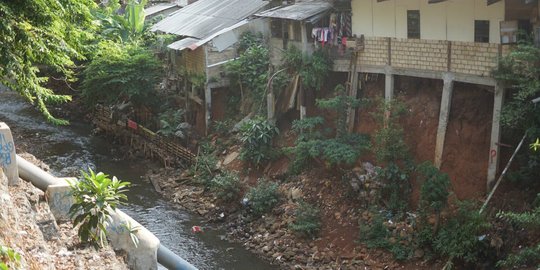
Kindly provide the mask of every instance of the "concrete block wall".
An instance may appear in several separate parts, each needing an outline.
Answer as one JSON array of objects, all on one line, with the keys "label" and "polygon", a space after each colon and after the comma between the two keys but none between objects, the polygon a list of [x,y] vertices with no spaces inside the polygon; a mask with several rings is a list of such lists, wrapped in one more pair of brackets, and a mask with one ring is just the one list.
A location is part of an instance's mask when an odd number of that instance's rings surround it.
[{"label": "concrete block wall", "polygon": [[391,65],[394,67],[436,71],[447,71],[448,63],[448,42],[440,40],[401,39],[391,39]]},{"label": "concrete block wall", "polygon": [[498,57],[499,53],[498,44],[463,42],[452,42],[451,65],[450,71],[457,73],[467,74],[488,77],[491,75],[491,71],[497,66]]},{"label": "concrete block wall", "polygon": [[388,64],[388,39],[381,37],[365,37],[365,44],[364,51],[360,55],[358,64],[360,65],[383,66]]},{"label": "concrete block wall", "polygon": [[[234,47],[230,47],[221,52],[219,52],[209,47],[208,50],[207,62],[208,66],[226,61],[232,59],[236,58],[236,50]],[[223,80],[220,73],[225,71],[225,64],[220,65],[208,68],[208,72],[207,76],[210,81],[214,80]]]}]

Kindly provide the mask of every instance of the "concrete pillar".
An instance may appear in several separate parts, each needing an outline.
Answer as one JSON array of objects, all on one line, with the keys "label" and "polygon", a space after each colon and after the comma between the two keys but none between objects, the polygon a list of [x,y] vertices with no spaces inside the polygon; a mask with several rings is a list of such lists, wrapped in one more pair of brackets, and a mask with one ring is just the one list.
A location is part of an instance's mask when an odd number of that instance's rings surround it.
[{"label": "concrete pillar", "polygon": [[6,123],[0,121],[0,166],[3,170],[8,179],[8,185],[17,185],[19,181],[19,177],[17,163],[15,146],[10,128]]},{"label": "concrete pillar", "polygon": [[[350,84],[351,89],[350,96],[354,98],[356,98],[358,93],[358,80],[359,74],[358,72],[354,72],[351,79]],[[356,109],[354,108],[349,108],[348,114],[347,115],[348,131],[351,132],[354,130],[356,113]]]},{"label": "concrete pillar", "polygon": [[501,131],[500,119],[500,115],[502,108],[504,100],[505,90],[503,86],[498,82],[495,87],[494,98],[493,114],[492,123],[491,140],[490,147],[488,168],[487,179],[487,192],[489,192],[493,186],[496,179],[496,175],[498,170],[500,153],[499,152],[500,148],[499,143]]},{"label": "concrete pillar", "polygon": [[386,73],[385,76],[385,100],[388,102],[392,100],[394,95],[394,75],[390,73]]},{"label": "concrete pillar", "polygon": [[[136,221],[122,211],[117,209],[111,213],[112,220],[107,227],[107,235],[113,248],[123,250],[127,253],[127,263],[130,269],[141,270],[152,270],[158,268],[157,261],[157,251],[160,245],[159,239]],[[131,227],[139,242],[137,246],[133,243],[128,227]]]},{"label": "concrete pillar", "polygon": [[59,178],[58,184],[49,185],[46,190],[45,195],[47,199],[48,204],[53,215],[57,221],[70,221],[69,211],[71,207],[75,202],[75,200],[72,195],[72,191],[70,186],[67,181],[71,181],[73,184],[78,178]]},{"label": "concrete pillar", "polygon": [[303,52],[307,52],[308,48],[307,31],[306,26],[304,22],[301,22],[301,34],[302,48]]},{"label": "concrete pillar", "polygon": [[453,92],[453,84],[454,86],[453,76],[450,74],[446,74],[443,78],[444,82],[440,108],[440,112],[438,128],[437,132],[435,152],[435,158],[434,163],[437,168],[440,168],[442,163],[442,157],[444,148],[445,138],[451,107],[451,103]]},{"label": "concrete pillar", "polygon": [[206,84],[205,91],[205,123],[206,127],[205,131],[206,135],[208,135],[211,122],[211,116],[212,96],[212,89],[207,85]]}]

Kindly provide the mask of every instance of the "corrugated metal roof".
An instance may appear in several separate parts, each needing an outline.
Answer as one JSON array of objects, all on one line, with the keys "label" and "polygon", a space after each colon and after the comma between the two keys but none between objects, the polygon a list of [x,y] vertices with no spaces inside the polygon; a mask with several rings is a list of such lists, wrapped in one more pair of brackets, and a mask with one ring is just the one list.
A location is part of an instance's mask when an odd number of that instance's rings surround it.
[{"label": "corrugated metal roof", "polygon": [[323,1],[306,1],[304,2],[298,2],[292,5],[276,7],[260,13],[254,15],[264,17],[287,19],[296,20],[304,20],[311,17],[326,11],[332,8],[332,6],[330,3]]},{"label": "corrugated metal roof", "polygon": [[192,37],[200,39],[204,38],[220,30],[231,26],[253,14],[265,6],[269,2],[261,0],[200,0],[173,13],[169,16],[156,24],[150,30],[157,31],[184,36]]},{"label": "corrugated metal roof", "polygon": [[162,11],[172,8],[180,8],[180,6],[176,3],[161,3],[145,8],[145,10],[144,11],[146,16],[151,16]]},{"label": "corrugated metal roof", "polygon": [[201,41],[199,39],[191,38],[188,37],[170,44],[167,47],[174,50],[182,50],[186,48],[192,48],[194,49],[199,46],[197,43]]}]

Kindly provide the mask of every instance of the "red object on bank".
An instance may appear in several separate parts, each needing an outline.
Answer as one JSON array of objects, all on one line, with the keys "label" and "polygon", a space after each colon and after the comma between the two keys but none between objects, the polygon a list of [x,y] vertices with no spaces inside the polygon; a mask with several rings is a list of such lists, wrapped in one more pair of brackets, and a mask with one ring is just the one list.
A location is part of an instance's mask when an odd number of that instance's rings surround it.
[{"label": "red object on bank", "polygon": [[138,126],[138,124],[137,123],[133,121],[128,119],[127,122],[128,129],[129,128],[136,130],[137,130]]},{"label": "red object on bank", "polygon": [[192,228],[192,232],[195,233],[202,233],[203,231],[201,227],[199,226],[193,226]]}]

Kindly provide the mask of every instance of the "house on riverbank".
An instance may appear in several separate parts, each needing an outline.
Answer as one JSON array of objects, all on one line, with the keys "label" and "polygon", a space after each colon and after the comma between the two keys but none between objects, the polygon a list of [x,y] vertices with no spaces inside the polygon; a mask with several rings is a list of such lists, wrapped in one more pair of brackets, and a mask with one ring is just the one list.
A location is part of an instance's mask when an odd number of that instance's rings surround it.
[{"label": "house on riverbank", "polygon": [[261,0],[233,0],[229,1],[215,0],[199,0],[170,15],[152,27],[152,31],[176,35],[181,39],[168,45],[168,58],[170,62],[169,66],[172,71],[170,78],[175,81],[173,85],[183,93],[190,121],[200,133],[207,133],[212,119],[212,97],[224,94],[219,89],[229,85],[223,71],[224,64],[235,59],[237,55],[235,45],[243,32],[248,31],[264,33],[267,28],[264,20],[249,18],[254,14],[264,8],[269,3]]},{"label": "house on riverbank", "polygon": [[[332,3],[320,0],[305,0],[255,14],[260,17],[270,18],[271,36],[269,44],[274,64],[279,63],[285,46],[294,45],[308,54],[321,47],[329,51],[334,63],[333,72],[349,74],[347,81],[349,95],[360,97],[370,83],[365,79],[382,77],[380,96],[391,101],[398,93],[406,99],[412,99],[405,89],[411,84],[429,83],[431,101],[437,109],[436,116],[418,122],[435,122],[434,126],[421,131],[429,135],[428,140],[413,139],[408,142],[433,151],[417,150],[417,159],[431,160],[454,179],[463,179],[455,184],[459,197],[477,197],[492,187],[499,171],[501,136],[500,113],[506,93],[504,87],[493,78],[491,73],[497,66],[498,60],[510,51],[520,38],[520,33],[532,33],[538,45],[540,26],[538,11],[540,3],[534,0],[337,0]],[[351,130],[366,131],[365,122],[358,121],[360,111],[350,111],[349,126]],[[464,133],[456,122],[463,121],[458,115],[464,110],[472,111],[465,120],[469,122]],[[482,113],[474,112],[477,106],[482,107]],[[465,133],[470,134],[471,140],[464,140]],[[467,103],[467,99],[481,102]],[[415,107],[411,111],[420,109]]]}]

